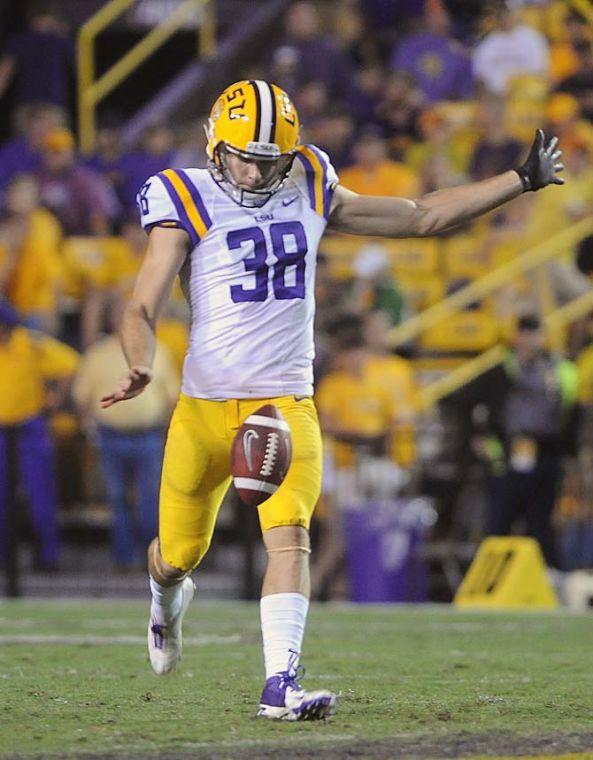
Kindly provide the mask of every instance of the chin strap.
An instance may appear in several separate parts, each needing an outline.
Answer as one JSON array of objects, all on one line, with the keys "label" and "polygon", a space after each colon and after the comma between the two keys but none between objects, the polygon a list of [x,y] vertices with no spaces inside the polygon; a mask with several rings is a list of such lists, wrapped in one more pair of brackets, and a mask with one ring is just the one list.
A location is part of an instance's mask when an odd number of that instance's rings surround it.
[{"label": "chin strap", "polygon": [[300,551],[304,552],[311,555],[311,549],[307,547],[303,546],[288,546],[290,547],[272,548],[266,548],[267,553],[277,552]]}]

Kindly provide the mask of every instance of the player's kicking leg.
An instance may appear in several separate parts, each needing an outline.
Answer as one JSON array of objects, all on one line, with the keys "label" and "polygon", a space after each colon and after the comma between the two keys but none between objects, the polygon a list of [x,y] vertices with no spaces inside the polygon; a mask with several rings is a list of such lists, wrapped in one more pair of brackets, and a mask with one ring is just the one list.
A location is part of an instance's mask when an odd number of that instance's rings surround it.
[{"label": "player's kicking leg", "polygon": [[309,539],[307,530],[298,526],[283,526],[270,529],[264,533],[264,541],[268,555],[268,565],[264,581],[260,607],[266,681],[260,700],[258,716],[271,719],[291,721],[321,719],[334,713],[336,704],[336,696],[328,690],[304,691],[299,682],[299,661],[309,603]]},{"label": "player's kicking leg", "polygon": [[156,675],[163,675],[172,671],[182,656],[182,621],[194,594],[194,584],[190,577],[165,562],[161,557],[158,540],[156,538],[149,547],[148,556],[150,583],[152,598],[148,628],[148,648],[151,665]]}]

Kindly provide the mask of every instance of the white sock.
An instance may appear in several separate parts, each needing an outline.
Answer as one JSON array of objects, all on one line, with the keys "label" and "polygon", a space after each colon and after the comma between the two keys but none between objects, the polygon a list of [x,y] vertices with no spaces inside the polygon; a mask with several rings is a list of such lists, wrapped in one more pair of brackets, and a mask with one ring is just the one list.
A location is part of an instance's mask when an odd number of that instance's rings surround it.
[{"label": "white sock", "polygon": [[296,667],[301,650],[309,604],[309,600],[303,595],[299,593],[279,593],[263,597],[260,602],[260,612],[266,679],[280,672],[288,671],[289,661]]},{"label": "white sock", "polygon": [[182,602],[181,588],[182,580],[172,586],[165,587],[156,582],[153,577],[149,575],[150,587],[152,596],[151,615],[157,619],[160,623],[166,623],[179,612]]}]

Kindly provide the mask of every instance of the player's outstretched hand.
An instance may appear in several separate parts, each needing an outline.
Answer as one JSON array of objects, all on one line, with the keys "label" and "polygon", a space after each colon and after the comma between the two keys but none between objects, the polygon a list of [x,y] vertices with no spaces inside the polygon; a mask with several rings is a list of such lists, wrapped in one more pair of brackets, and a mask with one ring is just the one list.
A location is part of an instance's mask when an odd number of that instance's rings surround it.
[{"label": "player's outstretched hand", "polygon": [[565,180],[557,174],[565,168],[560,161],[563,152],[558,149],[558,137],[552,137],[546,146],[546,139],[543,130],[537,129],[533,143],[526,161],[516,170],[520,177],[525,191],[536,191],[550,184],[564,184]]},{"label": "player's outstretched hand", "polygon": [[107,408],[121,401],[138,396],[153,379],[153,372],[151,368],[144,366],[135,366],[130,368],[126,374],[120,379],[116,388],[112,393],[104,396],[100,399],[100,404],[101,408]]}]

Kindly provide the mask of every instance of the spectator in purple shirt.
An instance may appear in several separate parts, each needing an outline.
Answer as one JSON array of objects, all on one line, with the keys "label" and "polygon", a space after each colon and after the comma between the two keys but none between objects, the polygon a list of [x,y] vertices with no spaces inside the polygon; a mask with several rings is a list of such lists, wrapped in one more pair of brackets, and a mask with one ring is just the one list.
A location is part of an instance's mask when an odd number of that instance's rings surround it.
[{"label": "spectator in purple shirt", "polygon": [[321,20],[315,5],[307,0],[300,0],[289,8],[285,22],[285,36],[281,44],[271,54],[271,77],[280,86],[289,92],[294,92],[306,83],[315,80],[323,82],[331,96],[344,97],[349,91],[352,73],[352,68],[347,56],[336,45],[331,38],[322,34]]},{"label": "spectator in purple shirt", "polygon": [[84,159],[84,164],[95,171],[102,175],[106,181],[116,189],[121,184],[120,163],[122,156],[122,150],[120,132],[118,127],[113,123],[106,123],[101,125],[97,131],[95,143],[95,149],[93,154]]},{"label": "spectator in purple shirt", "polygon": [[18,103],[46,102],[67,108],[70,98],[74,66],[74,46],[66,36],[64,24],[47,2],[40,2],[34,6],[29,16],[28,30],[8,40],[0,60],[0,98],[3,96],[12,79],[16,77],[16,97]]},{"label": "spectator in purple shirt", "polygon": [[354,67],[359,68],[379,63],[380,59],[376,36],[371,31],[366,13],[359,2],[341,3],[335,5],[330,21],[334,39],[337,46],[350,61]]},{"label": "spectator in purple shirt", "polygon": [[349,109],[338,106],[334,106],[327,109],[325,114],[310,125],[303,125],[303,143],[310,142],[316,145],[331,155],[333,165],[339,170],[351,162],[351,152],[354,139],[355,124]]},{"label": "spectator in purple shirt", "polygon": [[[478,181],[510,169],[518,163],[524,146],[509,134],[505,122],[505,100],[500,97],[484,92],[480,98],[476,124],[481,134],[480,138],[474,148],[470,161],[469,171],[473,180]],[[497,129],[492,129],[493,124],[497,124]]]},{"label": "spectator in purple shirt", "polygon": [[376,112],[383,95],[383,90],[386,79],[386,73],[381,65],[373,64],[357,69],[353,82],[353,86],[347,100],[348,107],[358,126],[378,123]]},{"label": "spectator in purple shirt", "polygon": [[418,137],[418,119],[424,104],[423,96],[413,77],[403,72],[395,72],[390,74],[384,83],[382,92],[383,96],[375,111],[376,121],[387,137],[400,139],[404,141]]},{"label": "spectator in purple shirt", "polygon": [[16,109],[14,119],[16,135],[0,147],[0,192],[2,192],[12,178],[19,174],[32,172],[38,169],[41,161],[41,149],[45,136],[49,131],[64,126],[65,118],[63,110],[56,106],[42,103],[23,105]]},{"label": "spectator in purple shirt", "polygon": [[383,59],[387,59],[392,48],[395,39],[406,29],[413,20],[422,14],[425,4],[425,0],[363,0],[364,13],[378,45]]},{"label": "spectator in purple shirt", "polygon": [[443,100],[453,100],[469,98],[472,94],[473,84],[470,58],[462,46],[450,36],[450,19],[444,8],[427,8],[417,31],[407,36],[398,44],[391,57],[390,64],[392,70],[405,72],[414,77],[427,102],[437,102]]},{"label": "spectator in purple shirt", "polygon": [[396,27],[402,23],[402,20],[406,20],[420,16],[424,10],[425,0],[365,0],[365,11],[373,28],[379,32],[386,27]]},{"label": "spectator in purple shirt", "polygon": [[317,81],[313,81],[305,84],[293,94],[294,100],[297,107],[301,123],[303,127],[310,128],[315,122],[324,117],[329,105],[329,96],[326,87],[323,82]]},{"label": "spectator in purple shirt", "polygon": [[171,166],[174,153],[173,148],[174,137],[172,131],[163,125],[153,125],[147,129],[144,135],[140,149],[124,155],[120,159],[118,167],[121,184],[117,189],[120,200],[123,206],[124,213],[136,209],[136,196],[139,189],[151,175],[155,174]]},{"label": "spectator in purple shirt", "polygon": [[582,113],[589,121],[593,121],[593,53],[591,48],[591,44],[588,40],[587,42],[578,42],[573,45],[573,48],[578,57],[578,69],[574,74],[562,80],[557,86],[557,90],[569,93],[580,101],[581,109]]},{"label": "spectator in purple shirt", "polygon": [[40,185],[40,197],[42,204],[55,214],[62,225],[65,235],[111,235],[113,221],[119,207],[113,190],[99,174],[79,163],[76,156],[74,138],[68,130],[59,129],[51,132],[45,138],[42,155],[42,163],[37,175]]}]

